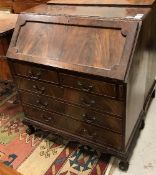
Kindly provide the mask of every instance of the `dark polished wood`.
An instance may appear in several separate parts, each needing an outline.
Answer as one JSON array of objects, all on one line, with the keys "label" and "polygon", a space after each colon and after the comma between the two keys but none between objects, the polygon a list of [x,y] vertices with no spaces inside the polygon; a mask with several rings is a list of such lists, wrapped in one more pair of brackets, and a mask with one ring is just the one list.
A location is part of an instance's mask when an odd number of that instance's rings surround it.
[{"label": "dark polished wood", "polygon": [[58,84],[59,80],[56,70],[54,68],[54,71],[50,70],[37,67],[33,65],[22,64],[22,63],[17,62],[15,63],[14,64],[14,71],[15,75],[16,75],[32,79],[37,80],[42,80],[47,82],[56,83]]},{"label": "dark polished wood", "polygon": [[0,14],[0,80],[6,80],[11,79],[11,77],[9,69],[6,61],[5,60],[6,53],[9,46],[12,35],[13,30],[15,26],[17,19],[17,15],[9,14]]},{"label": "dark polished wood", "polygon": [[61,130],[64,130],[78,136],[83,137],[89,139],[91,139],[91,141],[95,141],[99,143],[100,144],[105,144],[120,150],[122,145],[122,136],[116,133],[110,132],[112,131],[105,130],[99,127],[97,127],[87,124],[84,122],[78,121],[68,117],[61,115],[40,110],[38,110],[35,108],[24,106],[24,108],[26,115],[30,117],[31,119],[39,121],[49,125],[50,126],[57,128]]},{"label": "dark polished wood", "polygon": [[24,121],[29,126],[28,132],[35,131],[35,128],[40,128],[68,138],[91,146],[103,152],[114,155],[122,160],[118,167],[123,170],[127,170],[130,158],[141,129],[143,129],[146,114],[151,101],[155,93],[156,57],[156,24],[155,20],[156,6],[154,0],[149,1],[145,0],[139,1],[133,0],[111,1],[101,1],[97,0],[91,1],[84,0],[70,1],[57,0],[51,1],[46,5],[35,7],[20,15],[13,36],[7,55],[9,64],[16,83],[22,104],[26,115]]},{"label": "dark polished wood", "polygon": [[37,81],[28,80],[19,78],[16,78],[16,82],[18,85],[18,89],[25,90],[27,90],[31,92],[37,93],[45,96],[49,96],[55,98],[61,99],[66,102],[68,102],[89,108],[95,108],[95,110],[104,111],[108,113],[116,115],[122,117],[122,116],[124,112],[124,102],[110,99],[108,98],[104,98],[100,96],[96,96],[85,92],[80,92],[73,89],[71,89],[60,87],[54,85],[42,83]]},{"label": "dark polished wood", "polygon": [[[48,98],[43,96],[30,94],[31,93],[21,91],[20,93],[21,95],[21,99],[24,105],[25,104],[32,104],[30,105],[35,106],[38,108],[42,108],[40,109],[47,110],[53,112],[59,113],[76,119],[81,121],[85,121],[87,123],[110,129],[116,132],[122,133],[122,121],[121,119],[117,117],[112,115],[108,115],[107,113],[101,113],[89,108],[77,106],[72,104],[68,104],[59,100]],[[102,121],[105,120],[105,122]]]},{"label": "dark polished wood", "polygon": [[15,24],[17,20],[17,15],[7,14],[0,14],[0,84],[0,96],[6,94],[6,93],[10,93],[12,91],[13,85],[11,84],[12,78],[8,64],[6,60],[6,53],[8,49],[12,35]]},{"label": "dark polished wood", "polygon": [[[126,66],[128,66],[129,60],[131,53],[130,49],[133,45],[133,44],[137,30],[138,24],[137,22],[133,20],[120,22],[116,20],[110,21],[107,19],[96,19],[84,18],[61,16],[51,16],[51,18],[46,16],[28,15],[21,14],[18,21],[23,22],[20,24],[19,22],[13,37],[16,38],[20,30],[17,42],[13,41],[11,44],[11,49],[8,53],[8,58],[14,53],[19,60],[28,61],[32,60],[36,63],[43,65],[42,64],[49,66],[58,67],[64,69],[102,76],[122,80],[124,79],[126,71]],[[43,29],[46,29],[47,24],[52,27],[48,28],[49,33],[55,34],[55,36],[51,35],[47,36]],[[42,35],[46,37],[40,38],[40,43],[37,44],[36,45],[38,38],[33,36],[38,32],[38,36]],[[122,42],[117,48],[113,38],[116,38],[116,42]],[[108,42],[108,47],[104,47],[104,42]],[[21,31],[21,26],[25,23],[25,27]],[[60,25],[58,24],[68,23],[68,25]],[[25,45],[29,45],[31,41],[30,47],[25,47]],[[31,37],[26,37],[25,32]],[[39,47],[42,42],[42,49]],[[73,47],[74,49],[71,50],[67,49]],[[95,52],[95,47],[98,52]],[[26,21],[32,21],[31,23]],[[76,26],[77,22],[79,24]],[[68,36],[69,32],[71,34]],[[110,54],[113,52],[115,54]],[[80,59],[83,57],[85,59]],[[52,43],[49,45],[48,43]],[[36,49],[34,50],[34,46]]]},{"label": "dark polished wood", "polygon": [[101,81],[99,81],[91,79],[85,79],[81,77],[69,75],[67,74],[60,74],[60,82],[63,86],[78,89],[82,91],[87,92],[98,94],[106,96],[114,97],[114,99],[117,95],[117,93],[116,84],[112,84]]}]

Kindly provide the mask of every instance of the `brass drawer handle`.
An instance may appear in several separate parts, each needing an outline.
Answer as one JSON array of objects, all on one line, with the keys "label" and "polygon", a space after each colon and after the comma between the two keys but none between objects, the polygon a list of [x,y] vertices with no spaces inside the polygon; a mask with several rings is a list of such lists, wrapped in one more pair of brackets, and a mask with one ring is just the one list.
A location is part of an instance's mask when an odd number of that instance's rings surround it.
[{"label": "brass drawer handle", "polygon": [[48,117],[43,114],[42,113],[40,117],[45,121],[48,122],[53,122],[53,117]]},{"label": "brass drawer handle", "polygon": [[38,73],[33,73],[32,70],[29,70],[28,72],[28,76],[33,79],[40,79],[41,75],[41,71],[37,72]]},{"label": "brass drawer handle", "polygon": [[83,91],[88,92],[92,91],[93,90],[93,86],[92,85],[88,86],[84,85],[82,82],[78,81],[77,84]]},{"label": "brass drawer handle", "polygon": [[82,129],[81,134],[85,137],[89,138],[90,139],[95,139],[97,137],[97,133],[95,132],[92,134],[91,134],[86,130],[88,129]]},{"label": "brass drawer handle", "polygon": [[89,123],[90,124],[95,122],[96,121],[96,117],[94,116],[90,116],[86,114],[83,114],[82,116],[85,122]]},{"label": "brass drawer handle", "polygon": [[82,98],[81,101],[85,106],[90,107],[95,104],[95,100],[92,100],[88,101],[84,98]]},{"label": "brass drawer handle", "polygon": [[41,88],[36,85],[33,85],[33,89],[34,89],[40,93],[40,94],[44,94],[45,90],[45,87],[41,87]]},{"label": "brass drawer handle", "polygon": [[48,106],[48,102],[43,102],[39,100],[36,100],[36,103],[42,107],[47,107]]}]

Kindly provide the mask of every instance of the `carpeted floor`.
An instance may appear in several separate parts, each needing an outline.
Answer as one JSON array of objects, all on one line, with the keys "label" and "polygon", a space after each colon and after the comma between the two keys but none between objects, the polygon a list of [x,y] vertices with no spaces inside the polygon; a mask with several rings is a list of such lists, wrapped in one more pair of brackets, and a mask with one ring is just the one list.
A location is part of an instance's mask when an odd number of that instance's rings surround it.
[{"label": "carpeted floor", "polygon": [[24,116],[20,105],[10,103],[14,97],[11,97],[11,99],[0,102],[1,106],[0,107],[0,161],[9,166],[16,169],[24,175],[105,175],[109,175],[109,173],[113,159],[106,155],[101,155],[98,151],[94,150],[87,146],[80,145],[80,144],[63,140],[63,144],[55,143],[49,140],[53,140],[53,136],[49,135],[43,136],[41,132],[38,133],[39,137],[35,135],[30,136],[25,133],[26,127],[22,124],[22,120]]}]

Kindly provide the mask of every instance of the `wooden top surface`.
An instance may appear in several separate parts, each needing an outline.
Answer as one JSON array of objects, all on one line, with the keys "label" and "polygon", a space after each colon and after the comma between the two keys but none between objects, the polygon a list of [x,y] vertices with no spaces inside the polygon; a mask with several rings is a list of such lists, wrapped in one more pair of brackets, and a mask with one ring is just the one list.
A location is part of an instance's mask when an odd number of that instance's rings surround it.
[{"label": "wooden top surface", "polygon": [[29,13],[47,15],[65,15],[76,16],[83,17],[81,16],[91,17],[96,16],[94,17],[111,18],[117,18],[124,19],[130,17],[134,19],[135,20],[139,20],[139,18],[135,18],[139,15],[137,14],[141,14],[140,19],[140,20],[143,18],[150,12],[151,8],[139,8],[121,7],[115,8],[117,7],[96,6],[81,6],[63,5],[50,5],[42,4],[44,5],[39,5],[27,10],[28,11],[22,12],[25,13]]},{"label": "wooden top surface", "polygon": [[17,16],[19,15],[13,14],[0,14],[0,34],[4,33],[12,29],[14,29],[17,19]]},{"label": "wooden top surface", "polygon": [[67,4],[67,5],[71,4],[75,5],[73,4],[78,5],[127,5],[146,6],[146,5],[148,6],[152,6],[154,4],[155,0],[51,0],[47,3],[50,4]]}]

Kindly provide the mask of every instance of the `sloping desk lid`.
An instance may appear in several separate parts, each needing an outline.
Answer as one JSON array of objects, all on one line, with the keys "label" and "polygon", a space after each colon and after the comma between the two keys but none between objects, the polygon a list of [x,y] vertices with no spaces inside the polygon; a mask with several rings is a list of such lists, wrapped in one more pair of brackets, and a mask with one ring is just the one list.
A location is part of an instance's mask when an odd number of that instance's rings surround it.
[{"label": "sloping desk lid", "polygon": [[121,5],[136,6],[152,6],[154,4],[155,0],[52,0],[48,1],[48,4],[57,4],[62,5],[60,4],[65,5],[65,4],[68,5]]},{"label": "sloping desk lid", "polygon": [[137,32],[138,22],[134,21],[124,21],[103,19],[95,18],[63,16],[30,15],[21,14],[19,17],[7,55],[8,59],[9,58],[45,65],[73,71],[102,76],[117,79],[124,80],[129,61],[133,50],[133,46],[135,41],[135,37]]}]

